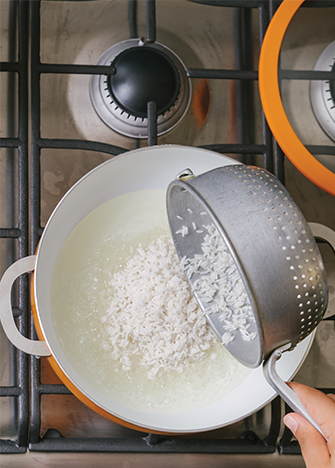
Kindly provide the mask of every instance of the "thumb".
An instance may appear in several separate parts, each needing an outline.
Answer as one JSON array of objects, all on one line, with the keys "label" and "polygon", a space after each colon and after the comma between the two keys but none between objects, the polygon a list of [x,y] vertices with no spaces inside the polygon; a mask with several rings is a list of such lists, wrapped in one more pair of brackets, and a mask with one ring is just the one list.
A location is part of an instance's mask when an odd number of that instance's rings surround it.
[{"label": "thumb", "polygon": [[284,422],[298,440],[305,463],[307,468],[325,467],[324,468],[331,467],[330,460],[330,456],[326,441],[318,431],[307,421],[301,416],[295,413],[289,413],[284,418]]}]

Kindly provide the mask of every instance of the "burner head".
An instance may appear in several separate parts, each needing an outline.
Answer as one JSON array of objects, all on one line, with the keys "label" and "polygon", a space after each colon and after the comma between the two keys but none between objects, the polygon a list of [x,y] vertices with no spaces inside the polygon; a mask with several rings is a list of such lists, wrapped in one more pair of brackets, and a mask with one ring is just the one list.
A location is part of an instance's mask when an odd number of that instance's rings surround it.
[{"label": "burner head", "polygon": [[186,73],[186,68],[177,55],[165,46],[156,42],[152,43],[145,43],[137,39],[130,39],[116,44],[107,50],[98,61],[98,65],[113,65],[117,71],[114,76],[92,75],[90,92],[93,105],[98,115],[110,128],[123,135],[134,138],[148,138],[147,105],[149,101],[155,101],[157,109],[157,130],[158,136],[166,133],[176,126],[187,112],[191,101],[191,83]]},{"label": "burner head", "polygon": [[147,117],[147,102],[154,101],[157,106],[157,114],[162,114],[168,110],[175,102],[179,93],[180,85],[180,81],[178,71],[171,59],[165,54],[158,50],[150,47],[143,46],[128,49],[118,55],[112,63],[116,70],[116,74],[109,77],[107,81],[110,92],[118,106],[129,114],[138,117]]},{"label": "burner head", "polygon": [[[310,82],[310,95],[312,107],[317,120],[324,131],[334,142],[335,140],[335,80],[320,81],[315,80]],[[335,41],[334,41],[325,48],[319,57],[315,65],[314,70],[329,71],[335,71]]]},{"label": "burner head", "polygon": [[[329,84],[330,92],[331,97],[333,101],[334,104],[335,102],[335,80],[330,80]],[[335,60],[334,63],[332,67],[332,72],[335,72]]]}]

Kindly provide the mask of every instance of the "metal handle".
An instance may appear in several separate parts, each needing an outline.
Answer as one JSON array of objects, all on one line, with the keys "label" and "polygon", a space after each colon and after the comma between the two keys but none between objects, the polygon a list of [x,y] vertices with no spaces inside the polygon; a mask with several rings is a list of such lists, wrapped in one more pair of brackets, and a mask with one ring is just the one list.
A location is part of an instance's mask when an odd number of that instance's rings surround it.
[{"label": "metal handle", "polygon": [[41,357],[44,356],[50,356],[51,354],[45,342],[42,341],[30,340],[23,336],[16,327],[12,311],[11,296],[11,292],[14,281],[20,276],[25,273],[31,272],[35,269],[36,259],[36,255],[24,257],[13,264],[6,270],[0,282],[0,319],[4,330],[8,338],[15,347],[29,354]]},{"label": "metal handle", "polygon": [[318,223],[314,223],[310,222],[312,223],[308,223],[314,237],[319,238],[327,242],[332,248],[335,254],[335,232],[330,228],[324,225]]},{"label": "metal handle", "polygon": [[289,343],[276,349],[270,356],[263,364],[263,369],[264,375],[269,384],[271,385],[282,398],[292,409],[294,411],[304,417],[307,421],[313,425],[324,438],[327,442],[327,439],[323,433],[319,426],[313,419],[308,412],[296,394],[279,376],[277,372],[275,367],[277,360],[281,357],[283,352],[287,351],[293,346]]}]

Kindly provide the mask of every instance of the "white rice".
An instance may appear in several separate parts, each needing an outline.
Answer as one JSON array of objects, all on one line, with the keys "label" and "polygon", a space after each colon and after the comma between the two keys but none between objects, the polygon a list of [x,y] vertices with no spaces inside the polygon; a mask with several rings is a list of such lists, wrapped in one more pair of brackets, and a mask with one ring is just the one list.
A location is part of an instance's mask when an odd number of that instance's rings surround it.
[{"label": "white rice", "polygon": [[173,368],[180,372],[191,363],[199,360],[216,338],[191,291],[171,239],[162,235],[145,248],[140,245],[121,270],[115,273],[110,280],[110,305],[103,319],[107,331],[108,341],[104,343],[106,351],[111,352],[112,358],[120,363],[125,371],[130,370],[134,356],[138,357],[140,365],[148,369],[148,377],[151,378]]},{"label": "white rice", "polygon": [[[255,321],[251,305],[244,284],[233,259],[222,237],[213,224],[203,226],[207,231],[201,246],[202,254],[195,254],[193,258],[188,258],[184,257],[181,262],[187,276],[192,281],[192,289],[199,299],[205,308],[204,313],[210,314],[221,312],[219,319],[222,323],[224,332],[221,338],[224,345],[228,344],[236,338],[236,334],[238,331],[244,341],[250,341],[256,338],[257,334],[249,331],[251,323]],[[193,275],[198,275],[198,279],[192,280]]]}]

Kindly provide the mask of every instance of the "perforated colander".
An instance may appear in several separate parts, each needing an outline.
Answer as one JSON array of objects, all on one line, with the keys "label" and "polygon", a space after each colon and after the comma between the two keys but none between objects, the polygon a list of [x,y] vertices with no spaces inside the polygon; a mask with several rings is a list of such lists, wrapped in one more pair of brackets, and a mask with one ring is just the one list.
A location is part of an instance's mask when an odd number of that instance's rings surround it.
[{"label": "perforated colander", "polygon": [[[208,231],[208,226],[213,226],[224,242],[242,280],[249,300],[249,311],[248,336],[254,338],[247,341],[242,333],[234,332],[231,341],[226,342],[227,322],[222,319],[222,297],[219,290],[209,303],[196,290],[196,286],[204,277],[205,271],[198,270],[188,278],[199,304],[217,335],[224,343],[233,356],[246,366],[254,368],[264,362],[264,373],[269,382],[291,407],[305,416],[320,430],[305,410],[293,391],[275,373],[275,363],[284,351],[292,349],[315,329],[326,311],[328,294],[326,275],[322,259],[311,229],[294,201],[280,181],[270,173],[260,168],[238,164],[223,167],[195,176],[190,169],[185,170],[169,185],[167,193],[167,209],[172,237],[180,260],[191,259],[203,254],[203,247]],[[335,235],[330,229],[323,227],[327,233],[326,237]]]}]

